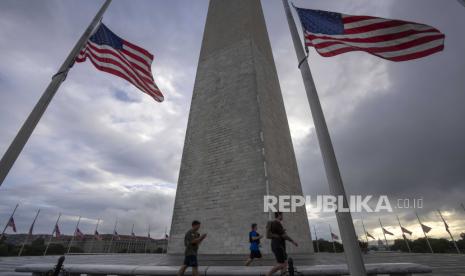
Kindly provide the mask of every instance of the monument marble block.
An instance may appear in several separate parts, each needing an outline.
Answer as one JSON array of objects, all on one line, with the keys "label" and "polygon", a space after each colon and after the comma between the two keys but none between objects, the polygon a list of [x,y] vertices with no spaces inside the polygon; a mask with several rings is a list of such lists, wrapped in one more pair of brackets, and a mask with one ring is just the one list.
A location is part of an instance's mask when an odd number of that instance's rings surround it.
[{"label": "monument marble block", "polygon": [[[272,214],[263,212],[264,195],[303,195],[282,96],[260,1],[256,0],[237,0],[233,1],[214,0],[210,1],[198,65],[181,164],[168,247],[168,254],[184,253],[184,235],[191,226],[191,221],[195,219],[202,221],[201,233],[208,233],[208,237],[201,245],[199,254],[247,254],[249,246],[248,234],[251,223],[259,223],[258,233],[265,234],[265,226]],[[313,249],[307,216],[305,208],[299,208],[296,213],[285,213],[284,224],[288,234],[299,243],[299,247],[288,245],[288,253],[312,253]],[[262,252],[270,253],[269,240],[262,239]]]}]

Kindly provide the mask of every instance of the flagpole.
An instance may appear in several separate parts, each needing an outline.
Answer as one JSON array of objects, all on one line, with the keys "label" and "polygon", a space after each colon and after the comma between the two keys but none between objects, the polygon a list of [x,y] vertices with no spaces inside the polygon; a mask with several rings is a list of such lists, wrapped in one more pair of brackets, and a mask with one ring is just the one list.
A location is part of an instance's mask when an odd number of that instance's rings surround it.
[{"label": "flagpole", "polygon": [[[308,63],[304,62],[300,67],[301,72],[314,123],[323,160],[330,191],[332,195],[337,197],[342,196],[343,202],[343,206],[349,207],[345,191],[338,167],[337,161],[328,130],[317,92]],[[357,239],[353,222],[350,212],[336,212],[336,216],[341,235],[341,239],[344,245],[344,250],[350,274],[362,276],[366,274],[362,253]],[[298,61],[304,60],[305,56],[301,41],[291,11],[288,0],[282,0]]]},{"label": "flagpole", "polygon": [[[462,202],[461,205],[461,206],[464,211],[465,211],[465,206]],[[464,1],[465,1],[465,0],[464,0]]]},{"label": "flagpole", "polygon": [[104,13],[110,4],[112,0],[106,0],[85,31],[75,45],[55,75],[53,75],[51,81],[28,117],[5,153],[0,161],[0,186],[1,186],[11,168],[15,162],[45,111],[61,84],[66,78],[67,74],[75,61],[75,58],[86,43],[92,32],[100,21]]},{"label": "flagpole", "polygon": [[400,221],[397,215],[396,214],[397,221],[398,219],[399,226],[401,230],[401,232],[405,242],[408,249],[409,253],[411,253],[411,250],[407,239],[402,228]]},{"label": "flagpole", "polygon": [[389,251],[389,246],[385,233],[384,229],[381,222],[380,218],[379,217],[379,221],[381,228],[381,229],[383,233],[386,244],[387,251],[388,249]]},{"label": "flagpole", "polygon": [[7,222],[4,228],[0,237],[4,237],[3,236],[9,224],[9,222],[14,215],[19,205],[18,203],[17,203],[14,209]]},{"label": "flagpole", "polygon": [[165,235],[164,237],[166,241],[165,246],[164,252],[166,255],[167,251],[168,242],[167,233],[167,226],[165,226]]},{"label": "flagpole", "polygon": [[418,221],[420,224],[422,230],[424,234],[426,241],[431,252],[432,253],[434,253],[429,241],[428,237],[426,233],[423,228],[422,224],[417,213],[418,212],[415,212],[416,218],[417,216]]},{"label": "flagpole", "polygon": [[150,225],[148,225],[148,234],[146,242],[145,241],[144,254],[148,253],[147,252],[147,242],[151,241],[150,240]]},{"label": "flagpole", "polygon": [[127,252],[125,253],[129,254],[130,247],[133,236],[134,227],[134,223],[132,226],[131,234],[130,237],[128,241]]},{"label": "flagpole", "polygon": [[28,234],[25,239],[22,245],[18,254],[18,256],[21,256],[23,250],[25,245],[28,241],[30,237],[32,234],[32,229],[40,212],[40,210],[39,208],[34,219],[29,230]]},{"label": "flagpole", "polygon": [[97,222],[96,227],[94,233],[94,238],[90,248],[89,253],[93,253],[92,252],[94,246],[95,241],[96,243],[96,233],[98,230],[98,229],[100,218],[99,218]]},{"label": "flagpole", "polygon": [[316,243],[317,254],[318,253],[320,252],[319,247],[318,239],[315,225],[313,225],[315,237]]},{"label": "flagpole", "polygon": [[[446,229],[446,230],[449,234],[451,238],[451,239],[453,242],[458,254],[462,254],[461,253],[457,245],[455,240],[452,235],[449,229],[448,228],[447,226]],[[441,213],[439,209],[437,211],[439,214],[445,225],[446,226],[447,224]]]},{"label": "flagpole", "polygon": [[363,217],[361,215],[361,221],[364,232],[366,237],[367,243],[367,247],[368,249],[368,245],[369,241],[367,232],[363,221]]},{"label": "flagpole", "polygon": [[71,240],[68,245],[67,254],[71,253],[70,252],[70,249],[75,237],[77,229],[78,229],[81,217],[82,216],[79,216],[76,227]]},{"label": "flagpole", "polygon": [[118,218],[116,218],[114,229],[110,242],[108,249],[108,253],[110,253],[111,248],[113,241],[116,230],[117,225],[118,221]]},{"label": "flagpole", "polygon": [[330,223],[329,225],[330,235],[331,237],[333,248],[334,253],[336,253],[336,249],[334,240],[332,231]]},{"label": "flagpole", "polygon": [[49,241],[46,247],[44,252],[44,256],[45,256],[47,252],[51,242],[56,229],[56,227],[58,224],[59,220],[61,216],[61,213],[59,213],[59,215],[53,228],[52,233],[50,237]]}]

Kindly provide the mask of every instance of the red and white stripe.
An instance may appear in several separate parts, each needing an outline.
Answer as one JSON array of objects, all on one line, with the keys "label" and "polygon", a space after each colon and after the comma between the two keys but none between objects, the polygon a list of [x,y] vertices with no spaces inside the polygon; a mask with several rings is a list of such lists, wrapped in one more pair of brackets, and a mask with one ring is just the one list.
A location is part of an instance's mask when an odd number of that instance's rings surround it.
[{"label": "red and white stripe", "polygon": [[444,46],[444,34],[432,27],[427,25],[397,20],[392,20],[368,16],[352,16],[343,14],[342,18],[344,26],[344,34],[340,35],[330,35],[305,32],[305,45],[314,47],[321,56],[329,57],[352,51],[362,51],[370,53],[379,57],[393,61],[404,61],[423,57],[443,50]]},{"label": "red and white stripe", "polygon": [[153,60],[153,55],[141,48],[133,44],[123,40],[123,50],[118,50],[106,45],[100,45],[89,41],[85,47],[76,58],[76,62],[84,62],[88,57],[96,68],[102,71],[116,75],[128,81],[134,85],[139,89],[152,97],[158,102],[162,102],[164,98],[154,81],[151,69],[151,64]]}]

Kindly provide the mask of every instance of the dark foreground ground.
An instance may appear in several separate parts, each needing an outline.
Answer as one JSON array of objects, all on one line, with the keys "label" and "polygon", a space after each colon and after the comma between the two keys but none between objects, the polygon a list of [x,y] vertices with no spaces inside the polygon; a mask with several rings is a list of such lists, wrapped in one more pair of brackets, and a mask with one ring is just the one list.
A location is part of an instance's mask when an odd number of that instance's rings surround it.
[{"label": "dark foreground ground", "polygon": [[[431,266],[434,273],[429,275],[465,276],[465,255],[449,254],[418,254],[396,253],[374,253],[365,255],[365,259],[366,263],[382,263],[409,262],[422,264]],[[117,264],[140,265],[178,265],[182,263],[183,256],[159,254],[115,254],[111,255],[70,255],[66,257],[65,265],[69,263],[81,264],[85,263],[94,264]],[[0,257],[0,275],[31,275],[22,273],[15,273],[14,268],[23,264],[40,263],[55,263],[59,256],[47,256],[45,257],[35,256],[33,257]],[[341,264],[345,263],[345,256],[341,253],[319,253],[308,256],[299,255],[293,256],[298,270],[298,265],[337,264]],[[246,256],[240,255],[204,255],[199,257],[199,262],[201,266],[208,266],[213,265],[218,266],[243,265]],[[269,256],[265,256],[265,258],[256,262],[252,265],[273,265],[273,259]]]}]

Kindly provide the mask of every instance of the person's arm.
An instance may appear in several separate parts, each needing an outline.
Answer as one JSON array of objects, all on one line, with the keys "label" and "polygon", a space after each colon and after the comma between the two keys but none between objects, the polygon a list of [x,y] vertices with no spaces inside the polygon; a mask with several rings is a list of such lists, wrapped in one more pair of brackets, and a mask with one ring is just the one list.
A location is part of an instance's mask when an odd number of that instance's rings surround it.
[{"label": "person's arm", "polygon": [[277,231],[280,235],[281,238],[290,242],[296,246],[297,246],[297,243],[289,236],[287,234],[285,230],[281,224],[279,224],[278,228],[277,226]]},{"label": "person's arm", "polygon": [[194,244],[199,244],[206,238],[207,234],[204,234],[202,235],[198,238],[192,240],[191,243]]}]

